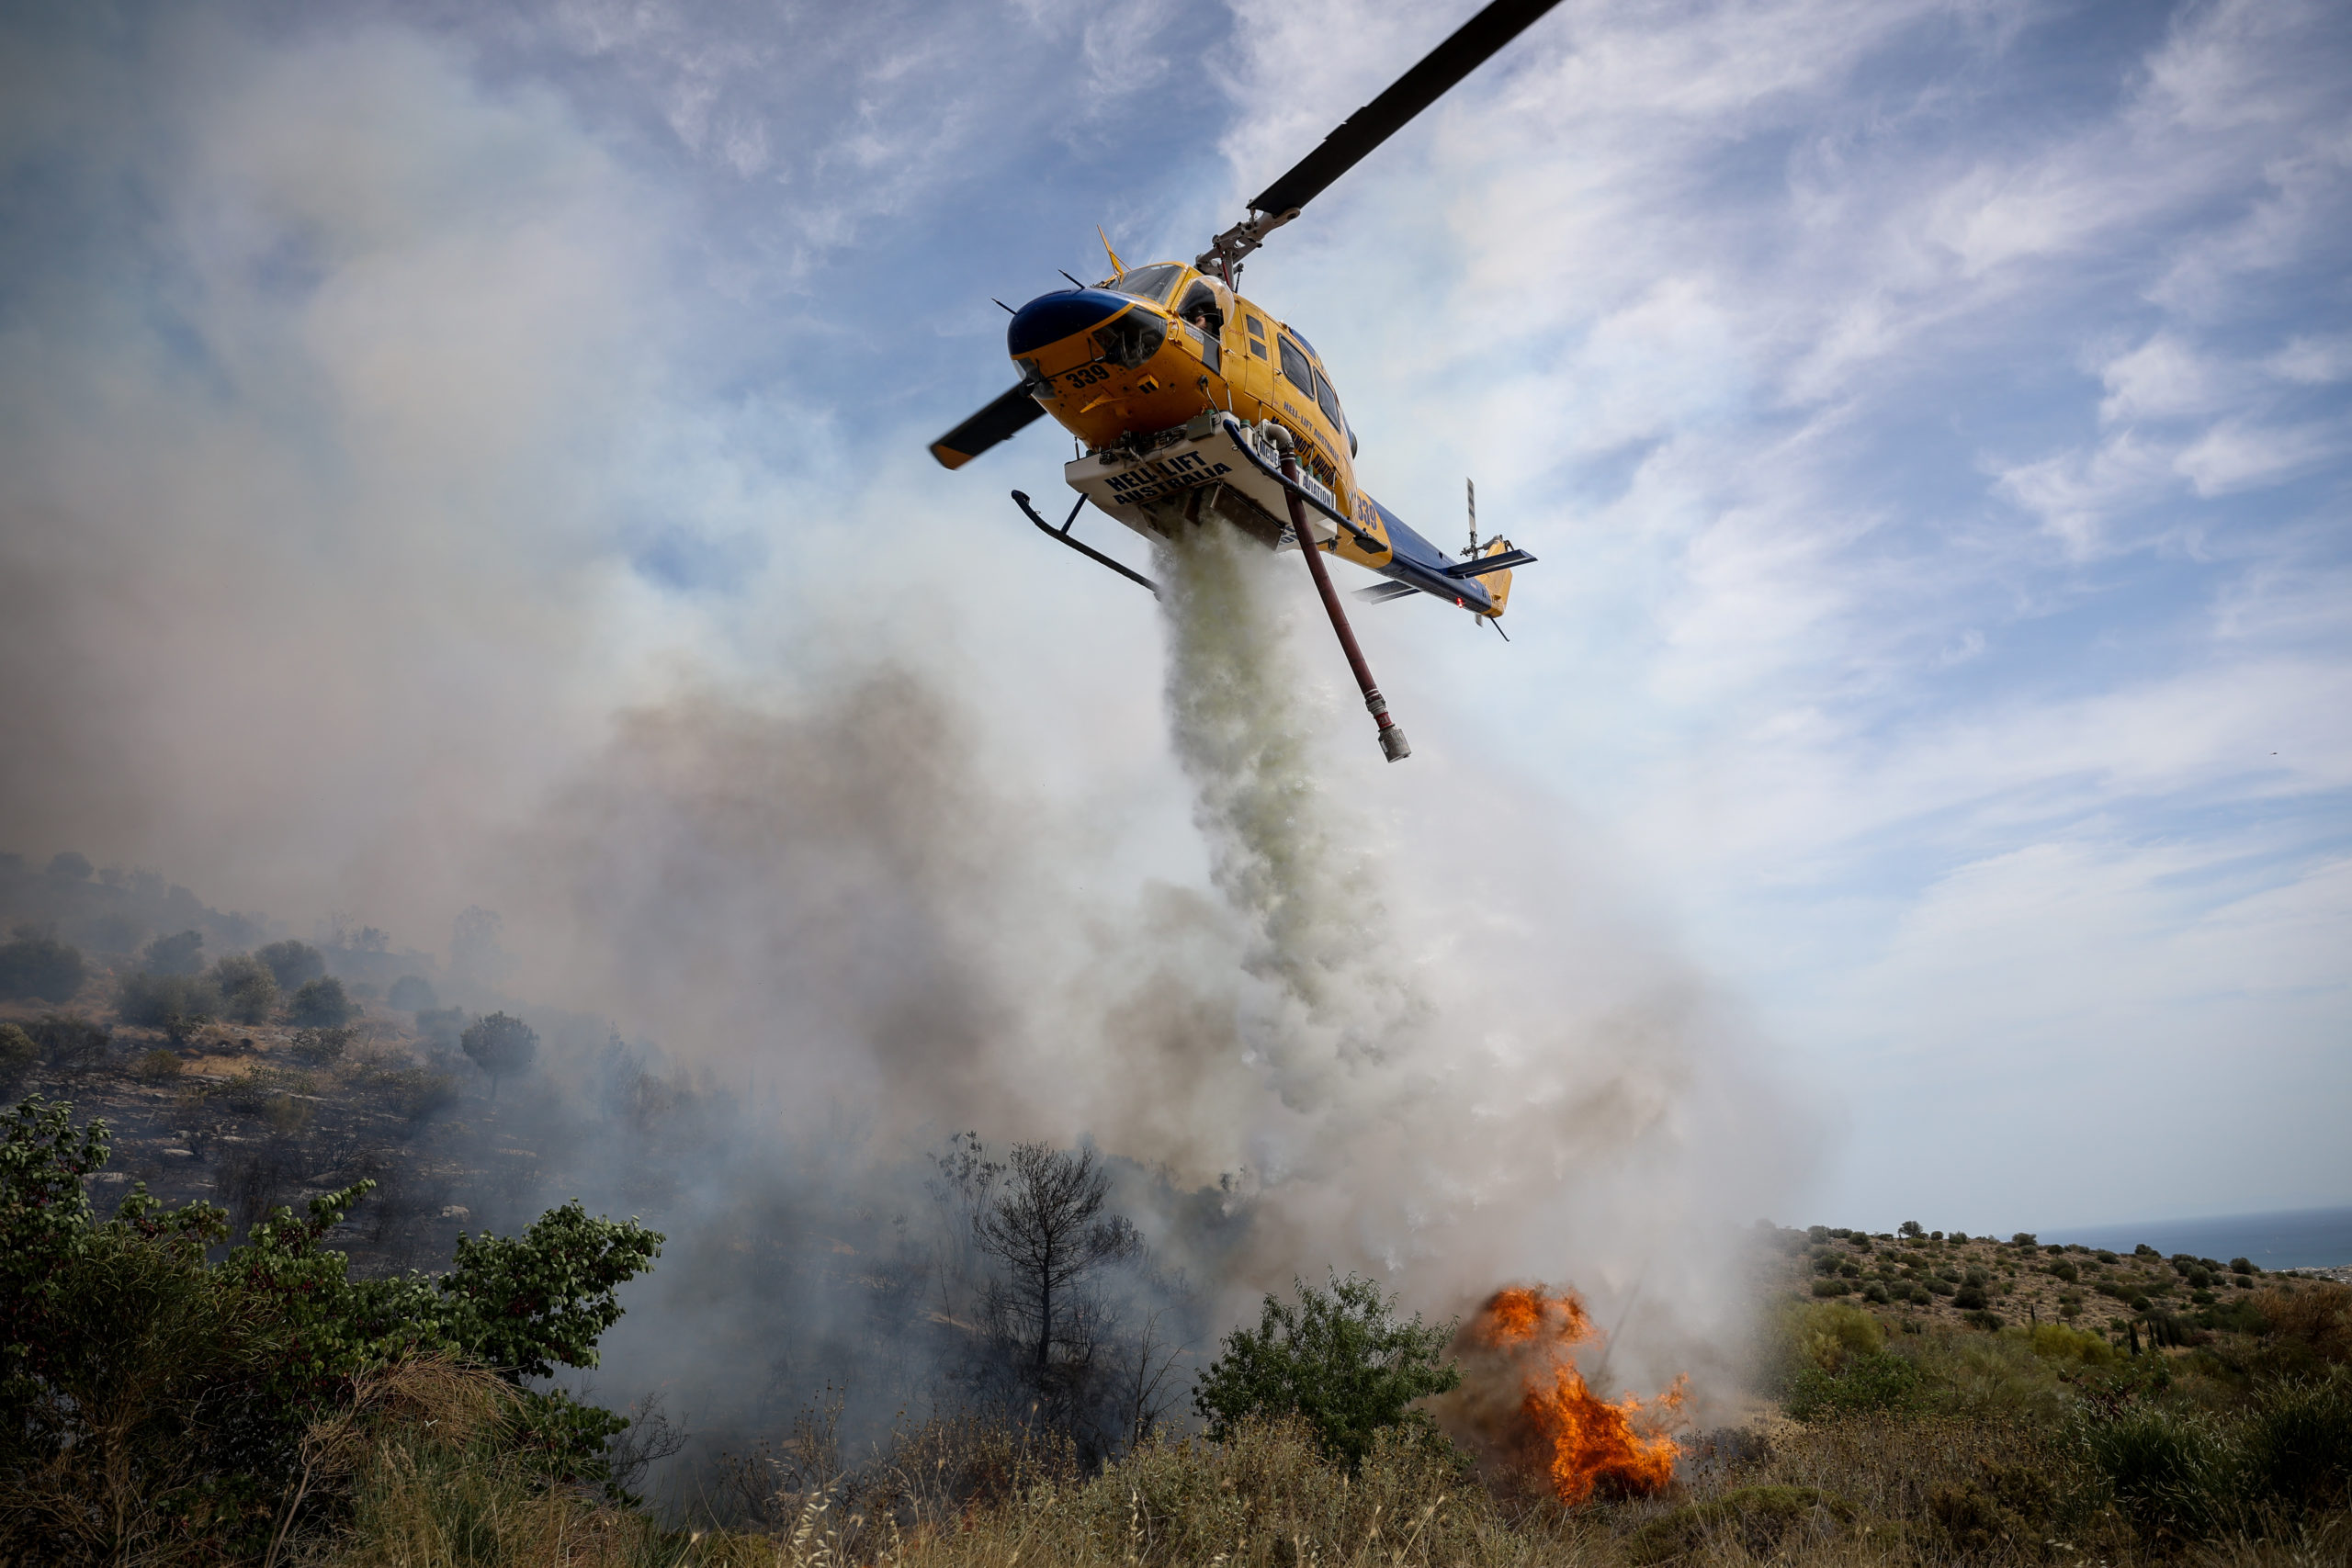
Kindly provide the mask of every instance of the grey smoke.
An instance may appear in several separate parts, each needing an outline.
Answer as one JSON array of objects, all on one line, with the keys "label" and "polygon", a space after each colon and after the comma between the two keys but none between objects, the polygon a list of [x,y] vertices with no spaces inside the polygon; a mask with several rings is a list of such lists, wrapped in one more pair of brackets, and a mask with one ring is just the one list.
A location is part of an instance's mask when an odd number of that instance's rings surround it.
[{"label": "grey smoke", "polygon": [[[842,1373],[874,1411],[933,1392],[858,1316],[942,1235],[920,1161],[951,1132],[1097,1144],[1126,1172],[1119,1195],[1167,1265],[1193,1272],[1213,1330],[1296,1274],[1362,1269],[1445,1314],[1513,1277],[1575,1281],[1607,1325],[1639,1296],[1611,1370],[1643,1387],[1729,1364],[1739,1317],[1729,1233],[1786,1192],[1800,1139],[1736,1013],[1643,917],[1631,875],[1540,794],[1425,748],[1409,764],[1381,770],[1296,562],[1204,535],[1167,552],[1166,750],[1141,739],[1154,680],[1140,604],[1094,675],[1048,668],[1114,611],[1074,598],[1007,617],[965,566],[888,494],[797,490],[744,468],[654,385],[673,356],[645,235],[662,200],[542,95],[487,92],[413,34],[314,32],[267,42],[195,17],[164,28],[169,70],[61,24],[14,22],[7,142],[54,162],[56,198],[4,254],[14,307],[0,342],[0,843],[144,865],[286,922],[347,908],[412,943],[461,922],[451,999],[523,1007],[548,1038],[544,1110],[505,1101],[478,1146],[492,1186],[477,1223],[511,1226],[565,1196],[658,1220],[674,1242],[614,1337],[599,1390],[623,1404],[658,1387],[691,1426],[752,1425]],[[815,612],[772,637],[759,620],[807,608],[772,577],[718,604],[650,592],[621,558],[649,467],[697,495],[751,490],[741,510],[845,580],[874,547],[808,521],[836,510],[893,531],[908,567],[887,617]],[[1070,804],[1121,789],[1171,852],[1150,857]],[[955,650],[994,639],[987,665],[1048,688],[1026,704],[961,668]],[[1126,749],[1064,742],[1101,729]]]}]

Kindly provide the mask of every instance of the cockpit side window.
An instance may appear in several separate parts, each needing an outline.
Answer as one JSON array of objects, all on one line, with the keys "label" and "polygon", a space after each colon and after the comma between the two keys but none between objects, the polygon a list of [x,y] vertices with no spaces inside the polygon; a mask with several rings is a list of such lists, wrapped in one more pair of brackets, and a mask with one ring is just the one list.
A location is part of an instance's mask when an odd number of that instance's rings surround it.
[{"label": "cockpit side window", "polygon": [[1316,379],[1316,394],[1318,404],[1336,431],[1346,432],[1348,427],[1335,392],[1327,379],[1318,374]]},{"label": "cockpit side window", "polygon": [[1206,278],[1196,278],[1185,290],[1174,312],[1179,318],[1200,328],[1213,337],[1221,337],[1224,331],[1225,320],[1216,288]]},{"label": "cockpit side window", "polygon": [[1308,359],[1286,335],[1277,340],[1282,375],[1311,398],[1316,380]]},{"label": "cockpit side window", "polygon": [[1111,287],[1119,293],[1148,299],[1157,304],[1164,304],[1184,270],[1181,263],[1166,263],[1145,266],[1122,275]]}]

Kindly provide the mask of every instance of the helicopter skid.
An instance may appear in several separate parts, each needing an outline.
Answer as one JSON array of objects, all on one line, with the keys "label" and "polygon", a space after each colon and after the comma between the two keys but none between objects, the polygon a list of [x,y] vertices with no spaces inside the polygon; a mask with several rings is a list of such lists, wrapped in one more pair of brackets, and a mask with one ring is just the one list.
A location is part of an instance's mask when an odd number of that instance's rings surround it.
[{"label": "helicopter skid", "polygon": [[[1283,518],[1289,508],[1282,483],[1235,451],[1234,442],[1250,438],[1243,427],[1230,426],[1214,415],[1204,415],[1163,434],[1142,453],[1114,448],[1082,457],[1064,466],[1066,481],[1101,510],[1147,536],[1174,535],[1182,525],[1198,525],[1218,516],[1275,550],[1296,548],[1295,533]],[[1326,518],[1310,513],[1307,526],[1319,545],[1336,538],[1337,529]],[[1329,492],[1308,479],[1302,482],[1329,504]]]}]

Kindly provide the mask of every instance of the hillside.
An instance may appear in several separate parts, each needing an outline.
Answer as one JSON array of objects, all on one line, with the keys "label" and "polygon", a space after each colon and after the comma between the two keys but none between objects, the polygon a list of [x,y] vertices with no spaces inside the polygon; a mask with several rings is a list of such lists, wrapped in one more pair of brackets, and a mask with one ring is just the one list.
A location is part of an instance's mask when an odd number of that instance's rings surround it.
[{"label": "hillside", "polygon": [[[1101,1308],[1091,1384],[1056,1344],[1051,1401],[1007,1381],[1006,1284],[969,1246],[1006,1167],[974,1134],[879,1183],[828,1189],[819,1162],[746,1199],[716,1151],[744,1146],[738,1097],[651,1066],[597,1022],[535,1010],[499,1057],[477,1011],[440,1007],[423,976],[363,972],[297,942],[202,962],[155,939],[138,956],[85,962],[70,993],[0,1003],[9,1098],[38,1095],[114,1129],[114,1156],[87,1176],[97,1225],[137,1182],[162,1202],[11,1288],[10,1320],[91,1257],[137,1260],[226,1313],[230,1341],[183,1340],[188,1368],[129,1467],[77,1463],[106,1433],[61,1439],[24,1423],[0,1472],[0,1522],[21,1547],[70,1495],[82,1545],[19,1552],[29,1562],[607,1562],[1349,1564],[2307,1562],[2352,1561],[2352,1290],[2226,1260],[2041,1245],[2035,1237],[1758,1228],[1747,1239],[1758,1333],[1744,1357],[1762,1415],[1735,1428],[1690,1430],[1675,1395],[1616,1404],[1581,1382],[1595,1337],[1571,1293],[1541,1307],[1574,1326],[1551,1358],[1497,1359],[1468,1327],[1452,1348],[1472,1380],[1382,1436],[1351,1471],[1276,1404],[1214,1442],[1181,1436],[1202,1329],[1145,1257]],[[664,1237],[576,1215],[467,1261],[459,1233],[517,1235],[585,1183],[668,1228],[661,1332],[716,1376],[679,1384],[698,1450],[648,1401],[613,1444],[594,1406],[555,1401],[516,1362],[594,1367],[596,1337],[624,1317],[611,1293]],[[143,1343],[142,1306],[96,1279],[70,1362],[102,1367]],[[505,1294],[514,1323],[578,1296],[518,1342],[507,1316],[455,1314],[439,1279]],[[238,1513],[133,1509],[116,1534],[101,1501],[125,1495],[236,1498]],[[589,1286],[531,1283],[574,1277],[578,1235],[639,1247]],[[209,1248],[174,1250],[175,1213],[201,1201],[228,1211]],[[220,1410],[278,1445],[246,1471],[222,1460]],[[290,1344],[333,1371],[288,1384],[254,1374]],[[837,1391],[858,1382],[902,1403],[863,1427]],[[67,1424],[103,1398],[104,1381],[46,1407]],[[315,1335],[322,1302],[366,1334]],[[311,1233],[267,1213],[322,1202]],[[33,1179],[20,1135],[8,1180]],[[289,981],[261,996],[269,953]],[[651,1510],[622,1494],[661,1481]],[[11,1224],[34,1213],[9,1190]]]}]

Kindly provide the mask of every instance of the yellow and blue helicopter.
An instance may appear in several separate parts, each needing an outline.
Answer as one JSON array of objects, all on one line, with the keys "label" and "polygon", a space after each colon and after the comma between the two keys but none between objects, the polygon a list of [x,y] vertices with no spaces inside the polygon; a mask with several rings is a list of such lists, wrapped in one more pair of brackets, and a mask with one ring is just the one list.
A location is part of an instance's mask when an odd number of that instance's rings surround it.
[{"label": "yellow and blue helicopter", "polygon": [[1126,267],[1104,240],[1114,275],[1100,283],[1046,293],[1012,312],[1007,345],[1021,379],[930,447],[939,463],[955,469],[1049,412],[1083,447],[1063,473],[1080,497],[1059,530],[1039,515],[1023,491],[1012,497],[1039,530],[1157,593],[1153,581],[1071,536],[1079,513],[1089,503],[1150,537],[1220,518],[1276,550],[1310,545],[1302,552],[1392,762],[1411,750],[1374,682],[1321,558],[1333,553],[1387,579],[1357,593],[1370,603],[1426,592],[1494,624],[1507,606],[1512,569],[1535,558],[1502,538],[1477,541],[1475,489],[1469,490],[1470,547],[1459,560],[1404,524],[1356,482],[1358,443],[1321,359],[1305,335],[1234,289],[1245,258],[1320,192],[1555,6],[1558,0],[1494,0],[1249,204],[1249,213],[1193,260]]}]

